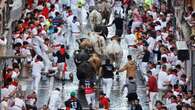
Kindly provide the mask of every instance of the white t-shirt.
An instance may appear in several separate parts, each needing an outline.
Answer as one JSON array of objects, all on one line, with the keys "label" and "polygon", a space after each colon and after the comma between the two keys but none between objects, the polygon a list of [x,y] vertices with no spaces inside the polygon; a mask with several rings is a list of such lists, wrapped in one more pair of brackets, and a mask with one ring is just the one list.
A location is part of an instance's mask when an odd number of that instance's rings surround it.
[{"label": "white t-shirt", "polygon": [[125,35],[125,39],[128,45],[135,45],[136,38],[134,34],[129,34],[131,35]]},{"label": "white t-shirt", "polygon": [[191,105],[191,98],[189,99],[183,99],[182,103],[183,102],[186,103],[190,105]]},{"label": "white t-shirt", "polygon": [[11,84],[11,85],[8,86],[8,90],[9,94],[15,90],[16,90],[16,86],[15,86]]},{"label": "white t-shirt", "polygon": [[23,100],[19,98],[15,98],[14,100],[15,104],[14,103],[15,108],[14,106],[15,110],[22,110],[22,107],[25,107],[25,103],[24,100]]},{"label": "white t-shirt", "polygon": [[147,41],[149,45],[148,48],[149,51],[152,52],[153,52],[154,46],[156,42],[157,41],[153,38],[151,36]]},{"label": "white t-shirt", "polygon": [[8,102],[4,101],[2,101],[1,104],[1,110],[8,110]]},{"label": "white t-shirt", "polygon": [[74,15],[69,15],[71,16],[67,16],[67,20],[68,26],[72,26],[71,25]]},{"label": "white t-shirt", "polygon": [[80,27],[80,23],[78,22],[73,23],[72,21],[71,25],[71,29],[73,33],[75,32],[77,32],[75,33],[80,32],[79,25]]},{"label": "white t-shirt", "polygon": [[39,61],[37,62],[33,62],[32,67],[32,74],[33,76],[37,76],[41,75],[41,71],[44,67],[44,66],[43,62]]},{"label": "white t-shirt", "polygon": [[55,90],[53,91],[52,92],[50,98],[49,107],[50,109],[55,108],[59,108],[61,101],[60,91]]},{"label": "white t-shirt", "polygon": [[18,43],[19,43],[23,44],[23,40],[20,38],[16,38],[15,40],[15,44]]},{"label": "white t-shirt", "polygon": [[167,73],[161,70],[158,75],[158,87],[159,89],[164,90],[166,89],[166,86],[163,85],[165,85],[165,81],[169,80],[168,79],[168,77]]},{"label": "white t-shirt", "polygon": [[177,105],[179,104],[175,103],[170,103],[172,104],[167,105],[168,110],[177,110]]},{"label": "white t-shirt", "polygon": [[149,71],[151,71],[153,76],[157,76],[159,72],[156,68],[153,68]]},{"label": "white t-shirt", "polygon": [[177,84],[178,80],[177,76],[173,75],[174,74],[170,74],[169,76],[168,74],[168,81],[170,81],[170,84],[173,85]]}]

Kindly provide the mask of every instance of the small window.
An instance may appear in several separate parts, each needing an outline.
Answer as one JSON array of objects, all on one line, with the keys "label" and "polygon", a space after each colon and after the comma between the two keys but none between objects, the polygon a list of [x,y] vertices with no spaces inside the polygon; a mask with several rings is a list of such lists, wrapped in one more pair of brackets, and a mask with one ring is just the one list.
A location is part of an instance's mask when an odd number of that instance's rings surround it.
[{"label": "small window", "polygon": [[[6,23],[5,20],[6,22],[6,17],[5,8],[3,8],[2,13],[2,27],[4,28]],[[2,29],[3,34],[4,33],[4,29]]]},{"label": "small window", "polygon": [[3,30],[2,21],[2,15],[0,13],[0,33],[1,35],[3,31],[2,28]]}]

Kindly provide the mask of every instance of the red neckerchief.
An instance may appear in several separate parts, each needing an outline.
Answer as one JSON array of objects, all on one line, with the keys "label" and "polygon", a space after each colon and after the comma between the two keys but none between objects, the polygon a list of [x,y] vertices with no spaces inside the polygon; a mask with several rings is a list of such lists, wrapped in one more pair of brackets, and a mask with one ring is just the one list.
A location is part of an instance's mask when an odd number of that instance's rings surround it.
[{"label": "red neckerchief", "polygon": [[48,17],[49,13],[49,9],[46,7],[44,7],[42,11],[42,15],[45,16],[46,20]]},{"label": "red neckerchief", "polygon": [[60,50],[59,50],[61,55],[64,55],[65,53],[65,48],[60,48]]}]

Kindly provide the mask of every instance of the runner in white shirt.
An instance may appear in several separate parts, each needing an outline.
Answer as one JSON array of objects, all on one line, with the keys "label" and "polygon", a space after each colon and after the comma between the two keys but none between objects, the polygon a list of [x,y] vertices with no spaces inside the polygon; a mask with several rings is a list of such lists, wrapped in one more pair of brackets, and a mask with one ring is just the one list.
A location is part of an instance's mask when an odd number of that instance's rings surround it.
[{"label": "runner in white shirt", "polygon": [[22,101],[22,96],[17,96],[14,100],[14,107],[13,105],[12,110],[26,110],[26,105],[24,101],[23,99]]},{"label": "runner in white shirt", "polygon": [[[78,21],[76,16],[74,16],[71,24],[71,30],[72,34],[71,38],[74,50],[76,47],[76,41],[80,39],[81,32],[80,34],[81,31],[80,24]],[[71,42],[71,41],[70,40],[70,42]]]},{"label": "runner in white shirt", "polygon": [[57,88],[51,92],[51,95],[49,99],[49,109],[52,110],[56,110],[60,108],[61,104],[61,95],[60,90],[61,89]]},{"label": "runner in white shirt", "polygon": [[42,61],[40,60],[42,60],[41,56],[36,56],[35,62],[34,60],[32,63],[32,71],[33,81],[32,83],[33,91],[34,89],[37,94],[38,92],[38,88],[41,77],[41,72],[44,67],[44,65]]},{"label": "runner in white shirt", "polygon": [[163,65],[158,75],[158,83],[157,81],[158,85],[159,92],[158,99],[161,100],[164,92],[167,88],[167,86],[164,86],[167,84],[168,80],[168,75],[166,71],[167,69],[166,65]]}]

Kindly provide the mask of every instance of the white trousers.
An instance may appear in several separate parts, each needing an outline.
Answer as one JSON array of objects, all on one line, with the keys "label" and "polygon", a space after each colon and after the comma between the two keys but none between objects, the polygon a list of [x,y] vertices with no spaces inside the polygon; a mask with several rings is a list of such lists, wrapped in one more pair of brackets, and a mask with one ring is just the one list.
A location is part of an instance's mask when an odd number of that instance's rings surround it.
[{"label": "white trousers", "polygon": [[147,62],[142,62],[141,65],[142,71],[145,75],[147,71]]},{"label": "white trousers", "polygon": [[72,33],[72,35],[69,39],[69,42],[72,47],[72,49],[73,49],[77,50],[79,47],[77,41],[78,40],[80,39],[80,33]]},{"label": "white trousers", "polygon": [[33,76],[32,87],[33,90],[37,93],[38,93],[39,85],[41,77],[41,75],[36,75],[38,76]]},{"label": "white trousers", "polygon": [[47,54],[43,54],[42,56],[44,63],[45,67],[44,71],[47,72],[48,72],[49,68],[51,68],[51,62],[48,55]]},{"label": "white trousers", "polygon": [[64,64],[66,63],[58,63],[57,66],[58,64],[59,77],[60,79],[64,79],[65,78],[64,73]]},{"label": "white trousers", "polygon": [[85,95],[88,105],[92,104],[92,108],[95,109],[95,93],[90,93],[92,94],[85,94]]},{"label": "white trousers", "polygon": [[153,109],[155,106],[155,104],[157,96],[157,92],[150,92],[149,95],[150,100],[149,105],[149,109],[152,110],[153,110]]},{"label": "white trousers", "polygon": [[103,85],[102,83],[103,89],[104,94],[105,93],[108,98],[110,97],[111,90],[113,82],[113,79],[111,78],[103,78],[103,83],[102,81]]}]

